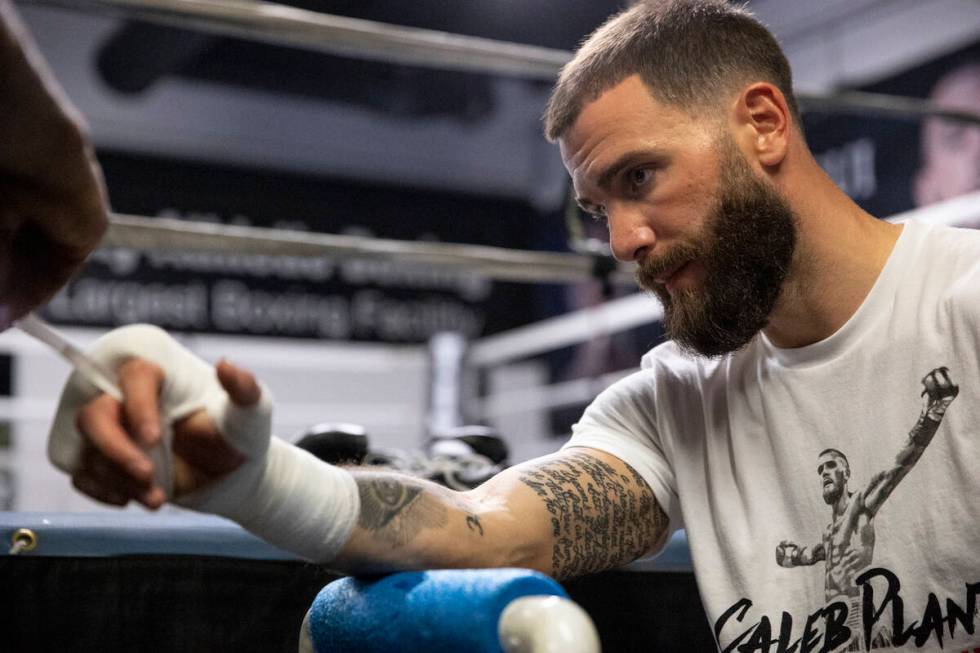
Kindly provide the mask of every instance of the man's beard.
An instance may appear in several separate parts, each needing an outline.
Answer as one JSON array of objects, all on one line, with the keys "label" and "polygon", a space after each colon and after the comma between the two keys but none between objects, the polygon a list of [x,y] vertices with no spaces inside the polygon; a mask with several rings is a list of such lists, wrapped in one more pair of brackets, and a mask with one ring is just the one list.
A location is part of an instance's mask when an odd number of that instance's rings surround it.
[{"label": "man's beard", "polygon": [[823,498],[826,504],[831,505],[835,504],[843,494],[843,485],[838,483],[832,483],[829,487],[825,486],[823,489]]},{"label": "man's beard", "polygon": [[[707,357],[715,357],[741,349],[766,325],[790,270],[796,243],[795,216],[786,202],[773,187],[756,176],[731,140],[721,142],[722,154],[718,198],[701,234],[694,240],[676,245],[658,257],[645,259],[636,273],[638,283],[658,296],[664,307],[664,325],[667,336],[687,351]],[[705,267],[705,277],[702,286],[677,290],[673,296],[656,278],[682,264],[696,259]]]}]

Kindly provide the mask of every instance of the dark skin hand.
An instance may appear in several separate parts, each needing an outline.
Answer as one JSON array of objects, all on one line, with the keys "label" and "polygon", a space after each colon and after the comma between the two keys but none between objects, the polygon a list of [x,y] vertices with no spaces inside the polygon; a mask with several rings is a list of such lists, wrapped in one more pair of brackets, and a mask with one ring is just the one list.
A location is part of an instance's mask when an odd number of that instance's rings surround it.
[{"label": "dark skin hand", "polygon": [[100,240],[108,227],[108,206],[102,177],[83,120],[58,86],[9,2],[0,0],[0,125],[3,147],[0,151],[0,330],[48,299],[75,273]]},{"label": "dark skin hand", "polygon": [[[160,419],[158,400],[164,380],[163,371],[153,363],[140,359],[132,359],[118,368],[118,380],[125,400],[121,403],[104,393],[80,409],[76,421],[78,429],[86,443],[79,466],[72,476],[73,485],[83,493],[111,505],[123,506],[133,499],[150,509],[158,509],[166,500],[163,489],[155,484],[152,464],[146,452],[160,441]],[[236,469],[244,462],[244,458],[226,443],[205,411],[199,410],[173,424],[174,469],[173,474],[174,495],[179,497],[199,489],[209,482]],[[241,406],[251,406],[259,400],[261,391],[253,375],[226,361],[221,361],[215,366],[219,380],[233,402]]]}]

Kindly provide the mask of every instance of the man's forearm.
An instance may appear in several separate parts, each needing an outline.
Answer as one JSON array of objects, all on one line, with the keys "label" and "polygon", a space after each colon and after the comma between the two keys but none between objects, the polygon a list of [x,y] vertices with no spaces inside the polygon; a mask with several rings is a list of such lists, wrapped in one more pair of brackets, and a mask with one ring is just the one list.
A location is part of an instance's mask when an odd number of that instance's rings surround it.
[{"label": "man's forearm", "polygon": [[344,571],[357,573],[440,567],[477,567],[523,565],[528,566],[531,561],[518,553],[514,533],[500,526],[506,519],[505,513],[482,504],[466,493],[457,492],[430,482],[395,472],[351,470],[358,485],[360,501],[360,515],[353,533],[334,565]]},{"label": "man's forearm", "polygon": [[514,566],[535,569],[561,579],[601,571],[631,562],[662,543],[667,533],[667,518],[644,481],[625,464],[608,455],[581,449],[562,452],[507,469],[473,491],[458,492],[398,473],[351,469],[359,490],[360,512],[356,527],[333,566],[346,572],[363,572],[440,567]]},{"label": "man's forearm", "polygon": [[945,410],[945,405],[942,412],[923,410],[902,448],[896,456],[894,466],[872,477],[864,493],[864,503],[870,514],[875,515],[884,502],[922,456],[938,430]]},{"label": "man's forearm", "polygon": [[895,466],[897,474],[896,482],[917,462],[933,439],[940,426],[944,411],[937,414],[935,411],[923,410],[916,423],[910,431],[906,442],[896,457]]}]

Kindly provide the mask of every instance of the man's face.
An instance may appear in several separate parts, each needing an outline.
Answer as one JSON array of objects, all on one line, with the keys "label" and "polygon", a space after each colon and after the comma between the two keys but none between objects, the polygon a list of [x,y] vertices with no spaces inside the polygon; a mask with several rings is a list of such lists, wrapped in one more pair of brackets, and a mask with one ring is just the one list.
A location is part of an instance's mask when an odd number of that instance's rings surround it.
[{"label": "man's face", "polygon": [[753,170],[718,121],[694,116],[656,101],[638,76],[629,78],[585,107],[572,129],[560,142],[563,157],[584,210],[603,215],[608,221],[611,248],[618,259],[637,261],[639,285],[655,293],[664,305],[666,333],[685,349],[708,357],[741,349],[765,326],[790,268],[796,243],[793,213],[772,186]]},{"label": "man's face", "polygon": [[849,469],[846,462],[835,454],[827,453],[819,458],[817,471],[822,484],[823,498],[828,505],[836,503],[846,489],[847,481],[849,477]]}]

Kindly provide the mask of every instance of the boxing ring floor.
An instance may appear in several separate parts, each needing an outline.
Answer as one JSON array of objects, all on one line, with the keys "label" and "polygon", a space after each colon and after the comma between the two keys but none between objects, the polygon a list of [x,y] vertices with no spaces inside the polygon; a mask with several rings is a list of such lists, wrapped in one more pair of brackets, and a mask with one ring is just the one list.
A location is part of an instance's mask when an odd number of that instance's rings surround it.
[{"label": "boxing ring floor", "polygon": [[[29,529],[38,536],[36,549],[0,557],[0,578],[4,579],[0,610],[0,651],[140,651],[145,653],[183,651],[254,653],[295,652],[301,620],[318,592],[338,576],[324,567],[306,563],[261,541],[231,522],[211,516],[85,513],[0,513],[0,539],[8,549],[17,529]],[[711,651],[715,645],[694,582],[686,540],[682,533],[675,536],[657,559],[563,583],[570,596],[589,613],[597,626],[604,652]]]}]

